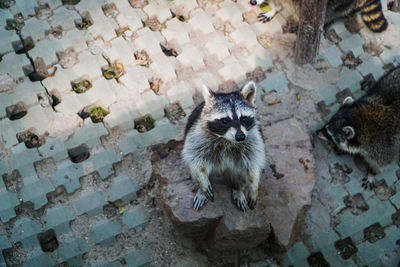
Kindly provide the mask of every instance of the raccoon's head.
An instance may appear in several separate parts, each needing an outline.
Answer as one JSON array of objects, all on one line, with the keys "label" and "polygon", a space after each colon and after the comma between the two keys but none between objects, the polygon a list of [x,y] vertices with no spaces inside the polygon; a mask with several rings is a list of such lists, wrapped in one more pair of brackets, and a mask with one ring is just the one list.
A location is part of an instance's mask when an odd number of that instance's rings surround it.
[{"label": "raccoon's head", "polygon": [[360,152],[359,148],[359,144],[357,136],[356,127],[353,122],[352,115],[354,111],[354,101],[352,97],[347,97],[344,101],[342,107],[338,111],[325,126],[325,130],[327,135],[335,144],[338,148],[346,152],[354,154]]},{"label": "raccoon's head", "polygon": [[225,139],[235,143],[245,141],[248,135],[253,129],[256,124],[256,120],[255,117],[256,111],[254,103],[256,96],[256,87],[254,82],[250,81],[241,90],[230,93],[216,93],[212,91],[205,86],[203,86],[203,93],[205,104],[202,114],[203,128],[207,133],[213,137]]},{"label": "raccoon's head", "polygon": [[269,1],[267,0],[250,0],[249,3],[249,4],[253,6],[260,5],[263,3]]}]

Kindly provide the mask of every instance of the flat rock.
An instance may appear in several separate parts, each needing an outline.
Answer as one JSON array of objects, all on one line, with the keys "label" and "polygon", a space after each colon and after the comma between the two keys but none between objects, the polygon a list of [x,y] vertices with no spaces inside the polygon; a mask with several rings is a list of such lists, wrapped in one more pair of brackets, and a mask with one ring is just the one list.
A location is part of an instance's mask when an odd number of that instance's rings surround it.
[{"label": "flat rock", "polygon": [[315,180],[314,173],[314,165],[312,153],[312,146],[309,136],[300,123],[294,119],[288,119],[274,124],[270,126],[262,127],[262,132],[265,140],[265,149],[272,172],[272,176],[264,177],[260,182],[260,187],[268,188],[268,194],[262,195],[260,201],[266,204],[266,208],[269,219],[276,238],[280,245],[287,248],[292,244],[298,233],[303,222],[305,210],[311,205],[311,194],[314,187]]}]

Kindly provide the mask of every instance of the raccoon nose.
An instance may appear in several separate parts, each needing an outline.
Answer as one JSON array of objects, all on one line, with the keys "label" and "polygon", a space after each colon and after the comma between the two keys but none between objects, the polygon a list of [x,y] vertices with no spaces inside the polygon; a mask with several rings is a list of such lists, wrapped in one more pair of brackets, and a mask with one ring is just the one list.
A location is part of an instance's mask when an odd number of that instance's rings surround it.
[{"label": "raccoon nose", "polygon": [[237,132],[235,136],[236,141],[240,141],[238,142],[244,141],[246,136],[245,135],[243,132]]},{"label": "raccoon nose", "polygon": [[249,3],[254,6],[257,5],[257,1],[255,0],[251,0]]}]

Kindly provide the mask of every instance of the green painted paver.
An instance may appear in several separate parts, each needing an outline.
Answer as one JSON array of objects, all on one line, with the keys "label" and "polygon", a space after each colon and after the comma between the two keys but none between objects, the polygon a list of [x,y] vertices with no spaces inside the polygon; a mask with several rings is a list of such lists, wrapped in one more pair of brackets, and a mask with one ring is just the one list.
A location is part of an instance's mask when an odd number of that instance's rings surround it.
[{"label": "green painted paver", "polygon": [[103,246],[109,246],[115,243],[115,236],[120,233],[121,229],[120,225],[115,221],[107,220],[101,220],[103,221],[98,221],[93,224],[91,228],[89,233],[89,237],[92,242],[96,244],[100,244],[99,243]]},{"label": "green painted paver", "polygon": [[126,225],[131,228],[141,227],[147,225],[148,223],[148,216],[145,211],[141,208],[139,207],[137,207],[131,210],[130,210],[124,214],[122,218],[122,222]]},{"label": "green painted paver", "polygon": [[14,223],[14,227],[11,230],[11,237],[14,242],[17,242],[21,241],[23,245],[26,250],[31,248],[35,246],[39,246],[39,242],[36,235],[42,231],[40,224],[36,221],[30,219],[26,217],[23,217],[19,219]]}]

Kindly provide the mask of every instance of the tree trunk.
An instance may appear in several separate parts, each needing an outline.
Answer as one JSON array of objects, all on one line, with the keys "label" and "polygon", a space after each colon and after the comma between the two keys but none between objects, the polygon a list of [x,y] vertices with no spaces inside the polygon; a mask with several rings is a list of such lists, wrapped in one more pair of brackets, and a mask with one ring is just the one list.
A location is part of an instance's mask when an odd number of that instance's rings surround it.
[{"label": "tree trunk", "polygon": [[399,12],[400,12],[400,0],[394,0],[393,5],[392,11]]},{"label": "tree trunk", "polygon": [[299,27],[295,51],[295,62],[300,65],[310,63],[310,64],[315,63],[317,57],[319,52],[320,37],[323,30],[325,19],[327,0],[301,0],[300,16]]}]

